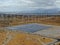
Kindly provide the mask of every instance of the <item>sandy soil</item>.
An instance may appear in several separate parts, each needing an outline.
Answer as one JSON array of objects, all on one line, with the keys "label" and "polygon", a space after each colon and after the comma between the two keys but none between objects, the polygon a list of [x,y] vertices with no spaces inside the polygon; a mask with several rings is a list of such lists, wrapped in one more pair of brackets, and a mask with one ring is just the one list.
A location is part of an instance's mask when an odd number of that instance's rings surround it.
[{"label": "sandy soil", "polygon": [[[39,35],[29,34],[29,33],[20,32],[20,31],[18,31],[16,32],[16,31],[8,31],[6,30],[6,31],[3,31],[1,30],[0,34],[1,36],[0,36],[0,43],[1,45],[44,45],[49,43],[55,41],[55,39],[51,39],[51,38],[43,37]],[[5,35],[4,38],[3,35]],[[7,32],[6,31],[7,31]],[[2,40],[3,39],[3,40]]]}]

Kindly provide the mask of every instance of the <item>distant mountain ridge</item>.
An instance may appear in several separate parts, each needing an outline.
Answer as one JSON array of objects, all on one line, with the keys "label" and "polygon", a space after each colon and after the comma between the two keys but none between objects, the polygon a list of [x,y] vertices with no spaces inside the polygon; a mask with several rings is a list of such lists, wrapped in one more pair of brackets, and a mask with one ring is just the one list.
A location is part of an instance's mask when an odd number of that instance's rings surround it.
[{"label": "distant mountain ridge", "polygon": [[4,12],[2,13],[9,14],[28,14],[26,15],[31,14],[43,14],[41,15],[45,14],[49,14],[47,15],[54,14],[60,14],[60,9],[56,8],[52,9],[41,9],[29,10],[25,10],[20,12],[16,11],[18,12]]},{"label": "distant mountain ridge", "polygon": [[39,9],[27,11],[23,11],[23,13],[43,13],[41,14],[46,13],[44,14],[48,13],[46,14],[53,13],[51,14],[55,13],[58,13],[60,11],[56,8],[52,9]]}]

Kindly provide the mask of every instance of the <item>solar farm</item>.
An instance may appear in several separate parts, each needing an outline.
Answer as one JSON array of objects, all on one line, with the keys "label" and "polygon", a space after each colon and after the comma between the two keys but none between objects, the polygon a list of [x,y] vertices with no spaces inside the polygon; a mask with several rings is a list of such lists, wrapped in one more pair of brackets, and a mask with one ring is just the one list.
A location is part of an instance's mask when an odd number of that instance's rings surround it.
[{"label": "solar farm", "polygon": [[[29,17],[25,16],[20,16],[22,15],[18,16],[20,15],[16,16],[12,16],[14,17],[8,16],[6,16],[2,18],[1,16],[0,19],[0,45],[60,45],[60,22],[59,24],[60,20],[60,16],[41,16],[43,17],[39,16],[27,16]],[[24,18],[21,18],[22,17]]]}]

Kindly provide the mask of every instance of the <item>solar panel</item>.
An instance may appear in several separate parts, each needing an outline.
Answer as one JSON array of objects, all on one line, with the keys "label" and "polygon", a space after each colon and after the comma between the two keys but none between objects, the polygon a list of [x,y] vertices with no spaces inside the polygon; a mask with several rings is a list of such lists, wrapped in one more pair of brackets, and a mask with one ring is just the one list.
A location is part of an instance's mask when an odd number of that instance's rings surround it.
[{"label": "solar panel", "polygon": [[50,28],[52,26],[47,26],[39,24],[33,23],[35,24],[28,24],[16,26],[11,27],[7,27],[7,29],[16,30],[24,31],[25,32],[31,32],[29,33],[34,32],[45,29]]}]

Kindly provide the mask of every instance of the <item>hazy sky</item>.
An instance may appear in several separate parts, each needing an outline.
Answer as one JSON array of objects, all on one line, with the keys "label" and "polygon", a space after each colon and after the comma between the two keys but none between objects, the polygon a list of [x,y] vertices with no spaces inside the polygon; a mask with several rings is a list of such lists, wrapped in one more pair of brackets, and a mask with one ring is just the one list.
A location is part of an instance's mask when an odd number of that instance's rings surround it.
[{"label": "hazy sky", "polygon": [[40,8],[47,9],[56,8],[60,8],[60,0],[0,0],[0,12],[7,12],[20,11],[29,10],[42,9]]}]

